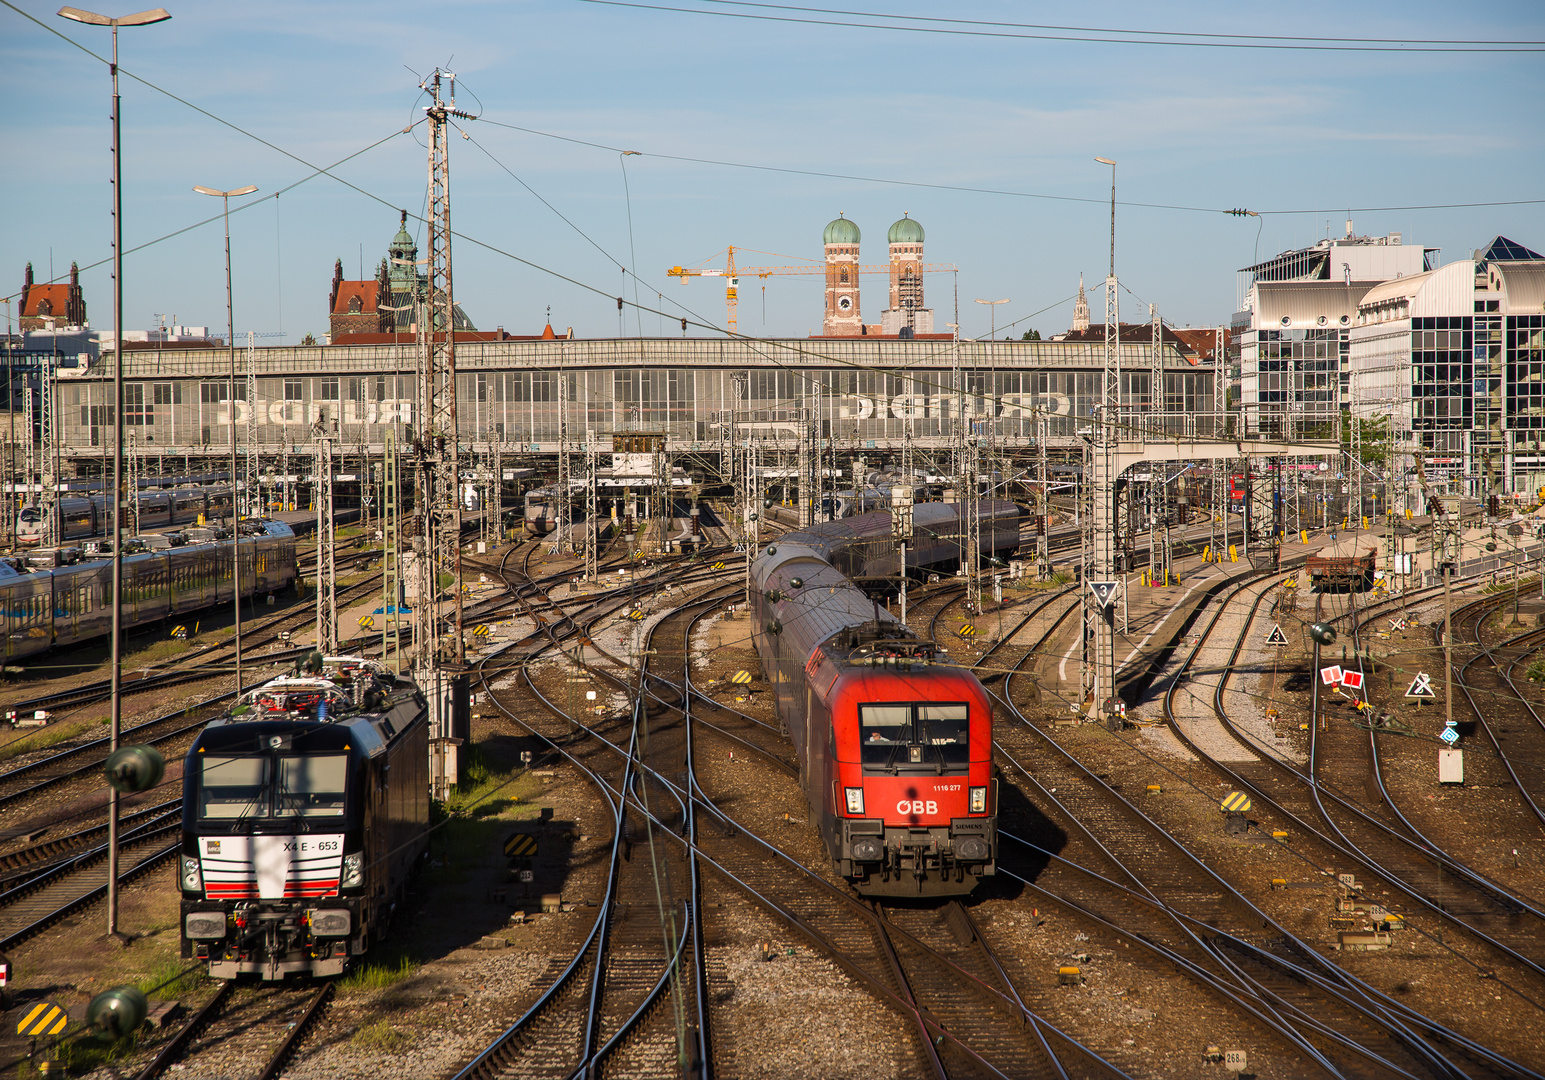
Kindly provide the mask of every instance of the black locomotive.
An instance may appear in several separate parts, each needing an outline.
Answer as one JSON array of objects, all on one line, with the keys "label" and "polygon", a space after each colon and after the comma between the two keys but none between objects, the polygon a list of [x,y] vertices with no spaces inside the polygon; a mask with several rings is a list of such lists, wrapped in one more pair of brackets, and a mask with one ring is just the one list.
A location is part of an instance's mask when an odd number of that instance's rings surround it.
[{"label": "black locomotive", "polygon": [[277,678],[245,693],[229,714],[208,724],[188,751],[184,772],[183,841],[180,859],[182,956],[207,960],[210,975],[222,979],[251,973],[264,980],[341,974],[381,933],[427,843],[429,812],[427,709],[422,695],[378,663],[355,657],[322,658],[314,653],[309,673]]}]

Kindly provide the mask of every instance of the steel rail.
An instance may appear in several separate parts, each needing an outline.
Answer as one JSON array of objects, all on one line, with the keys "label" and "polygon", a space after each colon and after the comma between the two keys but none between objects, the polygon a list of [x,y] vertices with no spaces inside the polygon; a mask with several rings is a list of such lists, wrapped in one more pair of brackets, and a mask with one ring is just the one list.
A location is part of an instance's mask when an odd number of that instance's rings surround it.
[{"label": "steel rail", "polygon": [[[1047,789],[1005,748],[999,745],[998,750],[1035,785],[1047,801],[1060,807],[1063,813],[1112,864],[1122,869],[1147,896],[1147,902],[1165,913],[1205,956],[1222,970],[1211,973],[1215,980],[1220,973],[1236,981],[1238,992],[1260,1000],[1263,1008],[1273,1001],[1292,1012],[1290,1003],[1282,1002],[1275,993],[1226,963],[1211,944],[1196,934],[1191,925],[1205,926],[1216,934],[1217,929],[1171,907],[1101,841]],[[1037,727],[1026,722],[1025,726],[1064,757],[1092,784],[1123,806],[1131,817],[1144,823],[1147,828],[1182,859],[1215,883],[1223,895],[1233,897],[1234,902],[1267,925],[1281,931],[1287,940],[1293,938],[1202,862],[1144,815],[1123,796],[1111,789]],[[1287,1019],[1255,1010],[1262,1019],[1324,1068],[1335,1074],[1336,1068]],[[1233,594],[1277,575],[1274,570],[1266,574],[1252,575],[1233,583]],[[1336,1033],[1337,1041],[1360,1056],[1371,1053],[1354,1041]],[[1001,701],[1014,715],[1019,715],[1006,684]],[[1185,667],[1172,679],[1167,698],[1171,695]],[[1399,1067],[1384,1059],[1378,1059],[1383,1066],[1399,1071]],[[1212,618],[1215,623],[1227,601],[1226,599]],[[1187,666],[1200,650],[1200,642],[1193,650]],[[1205,642],[1206,631],[1200,640]]]},{"label": "steel rail", "polygon": [[[787,921],[824,951],[831,953],[846,970],[873,986],[904,1011],[915,1006],[915,1002],[910,1005],[891,989],[874,983],[872,974],[860,966],[852,966],[838,947],[821,937],[820,932],[804,924],[797,914],[787,910],[770,898],[766,897],[699,848],[696,854],[759,902]],[[795,869],[798,875],[814,883],[817,887],[831,890],[847,903],[854,904],[858,902],[812,873],[801,864],[791,859],[774,846],[752,833],[716,805],[696,784],[695,773],[692,777],[695,792],[691,801],[702,801],[706,808],[720,820],[734,827],[737,832],[746,836],[778,859]],[[935,952],[923,942],[907,935],[913,947],[937,957],[939,963],[945,964],[961,978],[973,984],[979,981],[974,974],[960,968],[947,958]],[[930,1017],[927,1028],[937,1036],[945,1037],[985,1068],[993,1069],[987,1062]],[[1069,1036],[1053,1028],[1034,1014],[1028,1014],[1027,1018],[1030,1022],[1046,1026],[1071,1045],[1077,1046],[1094,1061],[1102,1061],[1097,1054],[1084,1048]],[[989,987],[981,986],[983,992],[997,996],[1008,1007],[1013,1008],[1013,1002]],[[679,788],[671,778],[656,775],[657,781],[667,788]],[[596,735],[602,744],[620,755],[621,749],[603,736]],[[570,718],[570,723],[583,730],[590,731],[588,727]],[[549,744],[573,759],[567,750],[554,744],[548,739]],[[559,716],[563,712],[548,702],[548,709]],[[717,602],[718,598],[710,598],[700,603]],[[712,702],[711,698],[699,694],[705,700]],[[672,839],[678,839],[667,831]]]}]

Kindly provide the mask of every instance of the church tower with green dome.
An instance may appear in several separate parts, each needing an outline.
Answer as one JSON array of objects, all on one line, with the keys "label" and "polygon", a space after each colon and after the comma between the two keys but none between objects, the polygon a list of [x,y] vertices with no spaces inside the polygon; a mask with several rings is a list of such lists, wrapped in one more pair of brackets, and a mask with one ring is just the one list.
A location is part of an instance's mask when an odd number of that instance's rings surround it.
[{"label": "church tower with green dome", "polygon": [[895,222],[888,231],[890,284],[888,308],[881,313],[881,333],[885,335],[901,335],[904,330],[914,334],[933,334],[933,311],[924,307],[923,278],[923,245],[925,233],[920,223],[904,214],[903,218]]},{"label": "church tower with green dome", "polygon": [[859,336],[865,332],[860,311],[859,276],[859,250],[861,231],[855,223],[841,215],[826,226],[823,235],[826,266],[825,310],[823,336]]}]

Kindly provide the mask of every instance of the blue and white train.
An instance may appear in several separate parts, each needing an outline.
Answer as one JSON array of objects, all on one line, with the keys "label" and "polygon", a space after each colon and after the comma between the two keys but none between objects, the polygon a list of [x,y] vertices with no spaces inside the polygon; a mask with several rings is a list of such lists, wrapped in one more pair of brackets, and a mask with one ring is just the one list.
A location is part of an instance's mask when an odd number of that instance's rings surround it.
[{"label": "blue and white train", "polygon": [[[112,616],[112,564],[109,559],[95,558],[51,569],[30,569],[22,559],[0,559],[0,627],[4,637],[4,663],[109,634]],[[122,624],[126,630],[232,601],[233,592],[231,543],[206,542],[123,556]],[[264,595],[294,584],[297,572],[295,534],[286,523],[256,518],[240,524],[241,595]]]}]

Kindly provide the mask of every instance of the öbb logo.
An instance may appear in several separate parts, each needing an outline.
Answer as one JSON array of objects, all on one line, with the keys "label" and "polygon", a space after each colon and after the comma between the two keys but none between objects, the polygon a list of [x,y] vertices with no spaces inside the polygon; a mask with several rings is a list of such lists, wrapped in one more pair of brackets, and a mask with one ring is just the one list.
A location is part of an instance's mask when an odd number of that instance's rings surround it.
[{"label": "\u00f6bb logo", "polygon": [[920,815],[936,815],[938,811],[938,805],[936,801],[930,800],[912,800],[902,799],[897,804],[897,813],[903,815],[909,814]]}]

